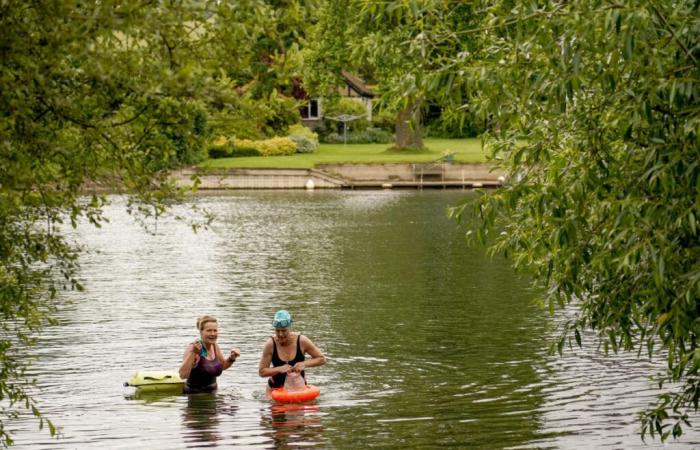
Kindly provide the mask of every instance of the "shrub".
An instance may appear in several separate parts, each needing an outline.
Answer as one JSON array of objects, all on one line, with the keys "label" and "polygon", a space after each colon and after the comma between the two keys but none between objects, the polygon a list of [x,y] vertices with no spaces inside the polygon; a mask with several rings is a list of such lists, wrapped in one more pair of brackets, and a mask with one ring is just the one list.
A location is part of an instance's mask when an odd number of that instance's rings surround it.
[{"label": "shrub", "polygon": [[395,129],[397,113],[384,109],[373,115],[372,120],[372,127],[382,129],[386,131],[392,131]]},{"label": "shrub", "polygon": [[342,143],[344,142],[343,135],[335,132],[334,132],[323,135],[321,141],[325,143]]},{"label": "shrub", "polygon": [[393,141],[393,133],[387,131],[379,128],[367,128],[364,132],[360,133],[360,138],[365,140],[366,143],[389,143]]},{"label": "shrub", "polygon": [[318,148],[319,142],[318,134],[306,127],[300,124],[294,124],[289,129],[289,138],[293,140],[296,144],[298,153],[312,153]]},{"label": "shrub", "polygon": [[319,141],[318,134],[306,127],[300,124],[295,124],[289,127],[289,135],[301,135],[318,144]]},{"label": "shrub", "polygon": [[251,147],[247,147],[226,145],[214,145],[208,148],[208,152],[209,158],[214,159],[224,158],[231,157],[238,157],[259,156],[262,154],[256,149]]},{"label": "shrub", "polygon": [[254,141],[245,139],[240,139],[236,141],[237,146],[240,147],[252,148],[258,151],[263,156],[276,156],[291,155],[296,153],[297,147],[295,142],[288,137],[274,137],[274,138],[263,140],[258,140]]},{"label": "shrub", "polygon": [[230,157],[244,157],[257,156],[261,156],[261,153],[257,149],[250,147],[235,146],[230,149]]},{"label": "shrub", "polygon": [[[363,131],[347,132],[347,144],[390,143],[393,139],[393,135],[386,131],[375,128],[369,128]],[[345,141],[344,135],[339,133],[331,133],[323,137],[323,142],[328,143],[344,143]]]},{"label": "shrub", "polygon": [[224,158],[231,156],[228,146],[213,146],[208,148],[208,154],[209,158],[214,159]]},{"label": "shrub", "polygon": [[291,134],[288,136],[296,145],[296,149],[297,153],[313,153],[318,147],[318,141],[313,141],[306,136],[295,134]]}]

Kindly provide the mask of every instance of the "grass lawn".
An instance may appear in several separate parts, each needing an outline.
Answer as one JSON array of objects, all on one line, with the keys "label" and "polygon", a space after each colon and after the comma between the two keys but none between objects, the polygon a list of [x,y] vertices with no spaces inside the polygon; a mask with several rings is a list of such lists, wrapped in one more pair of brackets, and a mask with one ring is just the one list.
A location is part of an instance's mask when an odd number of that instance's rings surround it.
[{"label": "grass lawn", "polygon": [[424,139],[426,150],[418,151],[387,151],[391,144],[321,144],[318,150],[309,154],[297,154],[289,156],[254,157],[238,157],[206,160],[198,166],[204,169],[247,168],[311,168],[318,164],[361,163],[411,163],[430,162],[440,159],[445,151],[451,151],[455,153],[454,161],[459,162],[484,162],[486,154],[479,139]]}]

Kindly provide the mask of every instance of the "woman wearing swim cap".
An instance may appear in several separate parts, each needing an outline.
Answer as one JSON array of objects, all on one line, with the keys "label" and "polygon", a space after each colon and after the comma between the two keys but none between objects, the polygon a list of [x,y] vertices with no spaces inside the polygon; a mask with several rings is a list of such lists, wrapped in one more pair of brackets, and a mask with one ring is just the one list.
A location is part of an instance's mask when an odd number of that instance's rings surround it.
[{"label": "woman wearing swim cap", "polygon": [[182,362],[179,372],[180,377],[187,380],[184,389],[185,394],[214,392],[217,388],[217,377],[225,370],[231,367],[240,354],[239,349],[235,348],[231,350],[229,355],[225,356],[217,342],[218,336],[218,326],[217,319],[212,316],[206,315],[197,319],[197,326],[200,336],[193,342],[188,345],[184,353]]},{"label": "woman wearing swim cap", "polygon": [[[292,318],[289,312],[285,310],[280,310],[275,313],[272,325],[275,329],[275,335],[266,341],[259,364],[259,376],[264,377],[269,377],[267,390],[268,394],[274,389],[283,387],[287,373],[295,372],[300,373],[306,383],[305,369],[325,364],[326,358],[310,339],[297,332],[292,332],[290,328],[293,322]],[[311,358],[306,359],[307,353]]]}]

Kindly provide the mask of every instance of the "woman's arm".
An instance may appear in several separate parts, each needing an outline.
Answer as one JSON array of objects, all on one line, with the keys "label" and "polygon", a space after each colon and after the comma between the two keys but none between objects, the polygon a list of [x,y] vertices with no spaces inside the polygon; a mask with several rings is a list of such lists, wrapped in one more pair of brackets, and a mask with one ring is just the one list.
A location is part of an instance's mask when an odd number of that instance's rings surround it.
[{"label": "woman's arm", "polygon": [[271,377],[276,374],[281,373],[286,373],[290,371],[291,367],[287,364],[277,367],[270,367],[271,362],[272,364],[273,344],[272,339],[269,339],[264,346],[259,365],[259,377]]},{"label": "woman's arm", "polygon": [[217,359],[222,363],[223,370],[229,369],[240,355],[240,351],[236,348],[232,349],[228,357],[224,357],[223,353],[220,348],[218,344],[216,344]]},{"label": "woman's arm", "polygon": [[299,363],[295,364],[294,371],[300,372],[306,368],[315,367],[323,365],[327,362],[327,358],[325,356],[314,344],[310,339],[303,335],[299,336],[301,340],[300,345],[302,350],[305,354],[309,354],[311,358]]},{"label": "woman's arm", "polygon": [[193,342],[187,346],[183,355],[183,360],[181,365],[179,369],[179,377],[186,380],[189,376],[193,367],[194,367],[196,361],[196,357],[200,350]]}]

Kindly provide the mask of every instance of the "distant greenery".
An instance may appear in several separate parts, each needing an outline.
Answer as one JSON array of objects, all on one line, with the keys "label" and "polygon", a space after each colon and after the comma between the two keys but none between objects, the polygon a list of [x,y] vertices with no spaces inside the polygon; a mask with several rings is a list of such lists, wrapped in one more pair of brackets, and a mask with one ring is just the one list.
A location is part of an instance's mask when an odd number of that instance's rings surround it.
[{"label": "distant greenery", "polygon": [[446,139],[426,139],[426,150],[406,151],[390,151],[387,144],[321,144],[314,153],[298,154],[280,157],[245,157],[225,158],[205,161],[198,166],[204,169],[240,168],[311,168],[316,164],[357,163],[402,163],[429,162],[442,158],[445,152],[450,151],[455,153],[455,162],[486,162],[486,152],[482,147],[481,141],[477,139],[452,140]]}]

